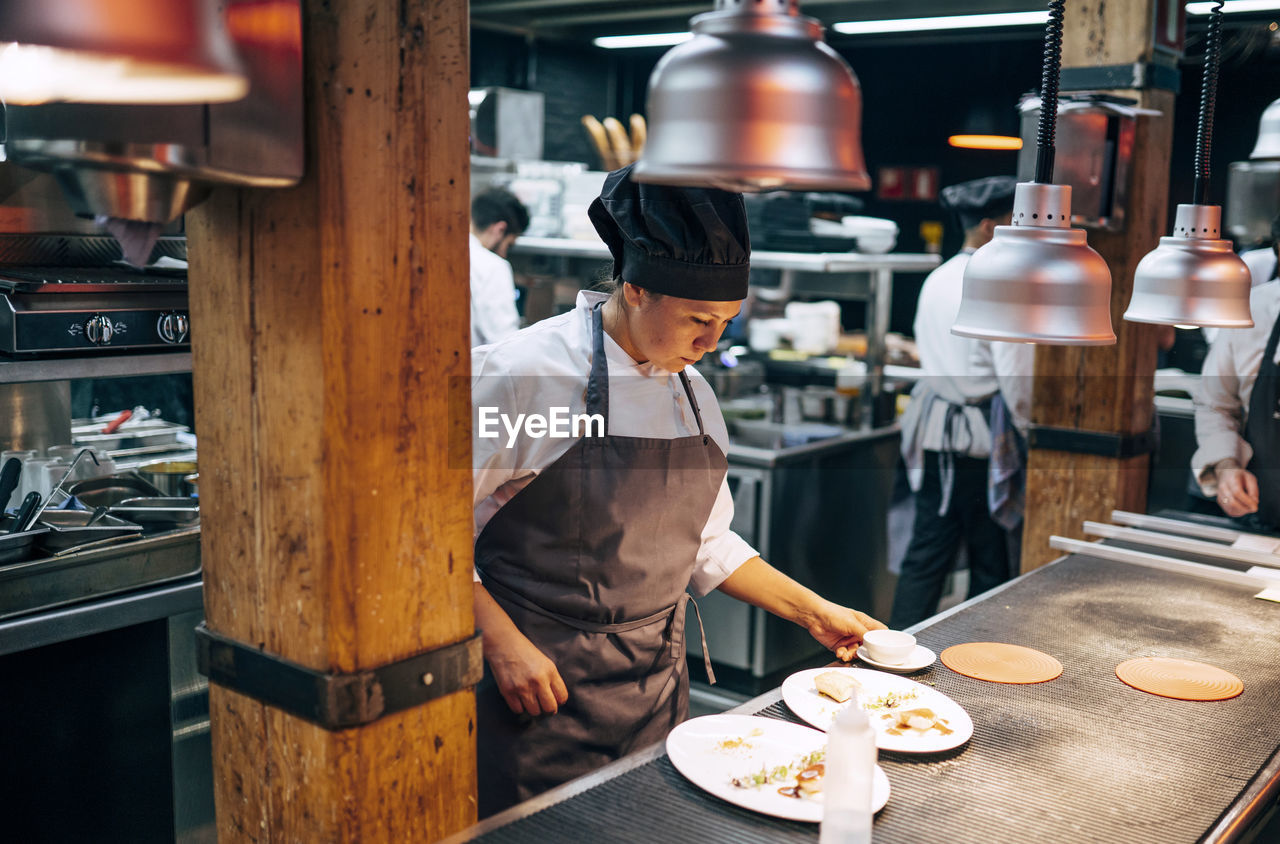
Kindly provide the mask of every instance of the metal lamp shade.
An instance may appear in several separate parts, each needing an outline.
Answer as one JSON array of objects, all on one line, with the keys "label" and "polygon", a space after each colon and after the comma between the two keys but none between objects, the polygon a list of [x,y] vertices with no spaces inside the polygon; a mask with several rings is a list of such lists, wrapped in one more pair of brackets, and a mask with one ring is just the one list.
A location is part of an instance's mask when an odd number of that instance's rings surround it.
[{"label": "metal lamp shade", "polygon": [[996,227],[992,240],[973,253],[964,272],[962,302],[951,333],[980,339],[1059,345],[1107,345],[1117,342],[1110,321],[1110,272],[1104,259],[1087,245],[1085,231],[1070,228],[1070,186],[1020,182],[1016,189],[1012,225]]},{"label": "metal lamp shade", "polygon": [[1249,304],[1251,277],[1248,266],[1233,252],[1231,241],[1219,238],[1221,207],[1182,204],[1177,209],[1173,236],[1161,238],[1157,248],[1143,257],[1135,271],[1132,299],[1123,319],[1131,322],[1210,327],[1253,327]]},{"label": "metal lamp shade", "polygon": [[648,95],[649,134],[643,155],[633,172],[636,182],[706,186],[738,191],[756,191],[780,189],[850,191],[870,188],[860,141],[862,99],[859,84],[847,63],[822,41],[822,25],[796,13],[796,2],[737,3],[720,0],[716,10],[692,19],[693,38],[666,53],[651,76]]},{"label": "metal lamp shade", "polygon": [[36,104],[55,101],[152,104],[224,102],[242,99],[249,86],[220,18],[217,0],[10,0],[0,5],[0,98],[11,104]]},{"label": "metal lamp shade", "polygon": [[1250,159],[1267,159],[1280,158],[1280,100],[1275,100],[1264,111],[1260,121],[1258,137],[1254,148],[1250,155]]}]

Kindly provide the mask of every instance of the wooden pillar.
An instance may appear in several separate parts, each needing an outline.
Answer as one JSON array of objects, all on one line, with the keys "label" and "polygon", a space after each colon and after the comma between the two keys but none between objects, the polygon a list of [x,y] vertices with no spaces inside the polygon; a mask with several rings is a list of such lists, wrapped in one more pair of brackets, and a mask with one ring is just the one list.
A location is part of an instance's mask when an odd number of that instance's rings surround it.
[{"label": "wooden pillar", "polygon": [[[1138,99],[1141,107],[1160,110],[1160,116],[1145,116],[1138,119],[1130,177],[1126,225],[1122,232],[1089,231],[1089,244],[1105,258],[1112,272],[1111,318],[1118,341],[1115,346],[1090,348],[1037,346],[1035,357],[1035,381],[1031,419],[1033,424],[1133,435],[1150,430],[1153,412],[1153,383],[1159,327],[1122,321],[1132,290],[1133,273],[1138,262],[1165,234],[1174,101],[1173,91],[1149,89],[1110,92]],[[1029,457],[1021,570],[1035,569],[1060,555],[1047,544],[1053,534],[1081,537],[1083,520],[1108,520],[1111,509],[1145,510],[1149,455],[1120,459],[1046,450],[1031,450]],[[1098,0],[1072,0],[1066,4],[1063,67],[1126,65],[1153,58],[1153,5],[1164,0],[1133,0],[1121,3]]]},{"label": "wooden pillar", "polygon": [[[450,392],[468,406],[468,8],[466,0],[303,0],[307,162],[305,180],[294,190],[221,190],[189,216],[195,393],[200,449],[206,618],[212,630],[318,670],[347,672],[376,666],[473,635],[471,576],[472,530],[469,421],[449,414]],[[475,822],[474,695],[463,691],[354,729],[333,733],[215,685],[210,696],[219,841],[380,842],[433,841]]]}]

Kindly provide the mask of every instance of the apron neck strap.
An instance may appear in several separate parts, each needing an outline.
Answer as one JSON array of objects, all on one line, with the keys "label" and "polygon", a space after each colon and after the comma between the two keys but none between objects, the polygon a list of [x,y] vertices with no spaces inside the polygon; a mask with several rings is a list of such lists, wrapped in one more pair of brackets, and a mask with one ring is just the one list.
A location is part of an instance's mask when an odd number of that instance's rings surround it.
[{"label": "apron neck strap", "polygon": [[592,310],[593,349],[591,367],[586,393],[586,412],[592,415],[599,414],[604,420],[604,431],[608,432],[609,393],[608,386],[608,365],[605,350],[602,318],[603,302],[595,305]]},{"label": "apron neck strap", "polygon": [[684,370],[680,371],[679,376],[697,423],[699,436],[705,436],[705,432],[703,422],[698,404],[694,396],[690,380]]}]

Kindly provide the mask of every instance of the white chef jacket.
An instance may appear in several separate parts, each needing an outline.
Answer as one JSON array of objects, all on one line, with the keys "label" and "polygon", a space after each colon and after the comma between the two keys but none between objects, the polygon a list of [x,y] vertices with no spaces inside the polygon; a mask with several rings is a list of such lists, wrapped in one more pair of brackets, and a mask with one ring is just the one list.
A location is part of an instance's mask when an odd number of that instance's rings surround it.
[{"label": "white chef jacket", "polygon": [[1211,346],[1202,366],[1202,374],[1193,393],[1197,447],[1191,459],[1191,469],[1204,494],[1212,498],[1217,494],[1217,480],[1213,468],[1221,460],[1233,457],[1245,468],[1253,456],[1252,446],[1244,439],[1246,419],[1253,387],[1260,368],[1267,341],[1280,311],[1280,281],[1269,281],[1251,289],[1250,307],[1254,324],[1252,328],[1222,329]]},{"label": "white chef jacket", "polygon": [[1240,257],[1250,270],[1252,287],[1271,280],[1275,278],[1277,265],[1276,253],[1272,247],[1268,247],[1250,250],[1240,253]]},{"label": "white chef jacket", "polygon": [[978,340],[973,348],[972,370],[984,377],[994,377],[998,383],[1001,396],[1012,417],[1013,424],[1025,439],[1028,433],[1032,396],[1035,344],[1001,341]]},{"label": "white chef jacket", "polygon": [[[585,414],[585,392],[590,370],[593,344],[591,308],[608,298],[604,293],[581,291],[572,311],[538,322],[506,340],[472,350],[472,380],[473,426],[477,425],[478,407],[498,407],[509,415],[521,412],[549,415],[553,407],[567,407],[569,414]],[[668,438],[697,435],[698,425],[678,376],[649,363],[638,364],[605,332],[604,343],[609,373],[609,435]],[[543,470],[560,458],[576,441],[568,438],[518,436],[511,448],[505,429],[498,438],[473,437],[475,531],[477,536],[494,514]],[[705,595],[758,552],[729,528],[735,510],[726,478],[704,528],[691,586],[696,596]],[[691,367],[686,369],[706,432],[727,455],[728,432],[714,393],[699,372]]]},{"label": "white chef jacket", "polygon": [[472,347],[496,342],[518,331],[520,321],[515,301],[516,297],[513,274],[510,264],[504,259],[483,246],[473,232],[469,235],[470,253],[471,337]]},{"label": "white chef jacket", "polygon": [[[913,328],[923,375],[912,392],[912,399],[901,421],[903,431],[902,450],[911,488],[918,491],[923,480],[923,451],[946,451],[970,457],[985,458],[990,454],[990,433],[986,413],[977,405],[994,394],[999,386],[993,376],[977,374],[970,363],[976,340],[952,334],[951,330],[960,307],[963,287],[963,274],[973,250],[965,249],[929,273],[921,289]],[[955,415],[950,406],[960,406],[960,415]],[[947,422],[949,414],[951,419],[949,432]]]}]

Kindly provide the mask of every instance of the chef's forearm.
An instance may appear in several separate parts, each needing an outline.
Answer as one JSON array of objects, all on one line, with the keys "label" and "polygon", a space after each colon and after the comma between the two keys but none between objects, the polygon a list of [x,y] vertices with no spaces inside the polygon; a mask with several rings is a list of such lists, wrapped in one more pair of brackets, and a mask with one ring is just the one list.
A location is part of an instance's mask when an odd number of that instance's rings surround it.
[{"label": "chef's forearm", "polygon": [[506,612],[494,599],[480,582],[474,582],[473,591],[475,625],[482,634],[482,642],[485,658],[490,659],[496,648],[500,650],[514,636],[524,637]]},{"label": "chef's forearm", "polygon": [[757,556],[740,565],[718,586],[719,590],[731,597],[744,601],[785,619],[808,628],[823,600],[819,595],[776,569]]}]

